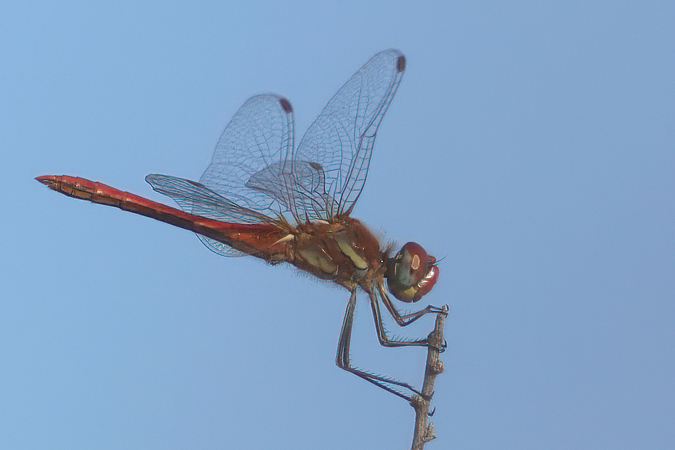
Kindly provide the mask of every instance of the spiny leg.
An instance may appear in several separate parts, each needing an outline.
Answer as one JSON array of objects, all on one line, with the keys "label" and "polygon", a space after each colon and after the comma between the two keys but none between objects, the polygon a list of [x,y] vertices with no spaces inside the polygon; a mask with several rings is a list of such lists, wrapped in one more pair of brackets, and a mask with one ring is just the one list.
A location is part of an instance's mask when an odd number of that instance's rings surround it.
[{"label": "spiny leg", "polygon": [[430,305],[419,311],[407,314],[401,315],[391,301],[382,282],[377,287],[380,294],[386,307],[399,326],[404,327],[414,322],[421,317],[429,313],[445,313],[443,309]]},{"label": "spiny leg", "polygon": [[388,337],[382,318],[376,293],[373,291],[369,291],[370,302],[379,341],[382,346],[389,347],[416,346],[428,346],[428,338],[418,339],[393,339]]},{"label": "spiny leg", "polygon": [[404,394],[387,385],[391,385],[407,389],[416,394],[422,396],[421,392],[417,390],[407,383],[385,376],[373,374],[367,372],[351,366],[350,359],[350,344],[354,313],[357,299],[356,288],[353,287],[345,315],[340,336],[336,358],[336,364],[341,368],[356,375],[373,384],[410,402],[412,400],[412,396]]}]

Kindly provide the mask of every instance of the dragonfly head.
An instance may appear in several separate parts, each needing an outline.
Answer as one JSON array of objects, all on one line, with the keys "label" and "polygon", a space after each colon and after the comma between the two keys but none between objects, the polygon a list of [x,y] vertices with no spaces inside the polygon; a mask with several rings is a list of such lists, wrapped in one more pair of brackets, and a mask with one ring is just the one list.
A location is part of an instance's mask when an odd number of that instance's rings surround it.
[{"label": "dragonfly head", "polygon": [[390,258],[387,262],[387,271],[386,276],[389,291],[399,300],[409,303],[418,301],[431,290],[438,280],[439,272],[435,257],[429,255],[418,243],[410,242],[403,246],[394,258]]}]

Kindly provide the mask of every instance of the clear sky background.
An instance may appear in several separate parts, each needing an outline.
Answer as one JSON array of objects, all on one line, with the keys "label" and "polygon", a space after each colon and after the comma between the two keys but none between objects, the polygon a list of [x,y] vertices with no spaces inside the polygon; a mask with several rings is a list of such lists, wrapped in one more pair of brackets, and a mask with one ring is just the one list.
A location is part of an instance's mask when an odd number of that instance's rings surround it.
[{"label": "clear sky background", "polygon": [[[294,104],[298,139],[337,89],[376,52],[393,47],[406,53],[409,68],[379,133],[366,186],[354,213],[387,240],[416,241],[442,260],[440,282],[422,303],[450,304],[444,374],[437,379],[434,420],[438,437],[428,449],[675,449],[675,4],[671,2],[361,2],[110,2],[20,2],[0,5],[0,149],[2,201],[0,273],[0,447],[11,449],[408,449],[415,415],[407,403],[335,367],[333,359],[348,293],[300,275],[291,268],[271,267],[250,258],[223,258],[207,250],[191,233],[124,212],[56,195],[32,179],[40,174],[79,175],[170,204],[143,181],[147,173],[163,173],[198,180],[226,123],[249,96],[270,91],[287,96]],[[358,365],[421,385],[425,352],[420,349],[380,349],[366,301],[357,310],[353,358]],[[431,317],[400,335],[425,336],[432,328]]]}]

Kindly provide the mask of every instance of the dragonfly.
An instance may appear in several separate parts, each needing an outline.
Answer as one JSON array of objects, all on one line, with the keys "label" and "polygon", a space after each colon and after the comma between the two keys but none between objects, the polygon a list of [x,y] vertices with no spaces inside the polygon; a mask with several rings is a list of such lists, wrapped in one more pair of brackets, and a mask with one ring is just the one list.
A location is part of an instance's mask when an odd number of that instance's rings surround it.
[{"label": "dragonfly", "polygon": [[295,148],[293,108],[286,98],[271,94],[254,96],[244,103],[228,124],[218,141],[211,163],[198,182],[166,175],[151,174],[145,178],[154,190],[171,198],[179,205],[179,209],[79,177],[46,175],[37,177],[37,181],[62,194],[138,214],[194,232],[207,248],[223,256],[253,256],[273,265],[287,263],[320,279],[335,283],[349,291],[350,295],[339,338],[336,365],[408,401],[421,393],[409,383],[357,367],[350,361],[350,342],[358,289],[368,295],[380,345],[387,347],[430,346],[428,339],[390,338],[384,326],[380,306],[381,301],[397,324],[403,328],[429,313],[445,313],[443,309],[430,305],[416,312],[401,314],[390,298],[388,292],[404,303],[416,303],[433,288],[439,277],[438,262],[417,243],[408,242],[394,256],[391,244],[383,246],[365,224],[351,216],[365,183],[378,129],[397,91],[406,67],[406,57],[398,50],[388,50],[375,55],[339,89]]}]

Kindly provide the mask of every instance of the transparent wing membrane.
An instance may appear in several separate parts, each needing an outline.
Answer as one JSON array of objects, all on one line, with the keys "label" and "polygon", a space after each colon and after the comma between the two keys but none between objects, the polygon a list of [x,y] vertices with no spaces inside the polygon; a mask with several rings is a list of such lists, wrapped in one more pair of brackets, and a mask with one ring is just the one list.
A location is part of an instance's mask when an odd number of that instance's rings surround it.
[{"label": "transparent wing membrane", "polygon": [[[338,91],[309,129],[295,152],[293,111],[290,102],[282,97],[270,94],[253,97],[243,104],[227,126],[218,142],[211,163],[198,183],[164,175],[148,175],[147,180],[155,190],[171,197],[187,212],[221,221],[240,223],[274,223],[282,217],[291,217],[297,222],[317,220],[331,220],[338,215],[350,213],[361,192],[366,179],[377,130],[397,90],[405,69],[405,57],[397,50],[388,50],[373,57]],[[227,253],[207,238],[200,238],[213,250],[221,254]]]},{"label": "transparent wing membrane", "polygon": [[[366,179],[376,135],[380,124],[400,84],[405,68],[405,58],[398,50],[388,50],[374,56],[338,91],[309,129],[300,143],[294,158],[297,161],[309,161],[319,164],[326,173],[326,196],[337,200],[338,206],[337,214],[348,213],[359,197]],[[328,210],[326,216],[318,218],[328,219],[336,213]]]}]

